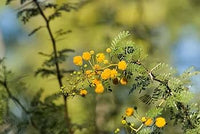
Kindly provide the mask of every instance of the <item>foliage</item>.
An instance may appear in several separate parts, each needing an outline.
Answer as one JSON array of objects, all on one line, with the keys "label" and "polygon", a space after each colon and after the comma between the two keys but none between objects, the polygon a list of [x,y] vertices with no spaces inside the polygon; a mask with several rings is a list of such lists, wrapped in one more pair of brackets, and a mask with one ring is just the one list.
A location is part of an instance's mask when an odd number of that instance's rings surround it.
[{"label": "foliage", "polygon": [[[166,123],[165,118],[161,117],[163,120],[162,124],[157,122],[164,111],[169,111],[170,109],[172,119],[176,125],[178,123],[182,124],[183,130],[185,133],[188,129],[192,129],[196,130],[199,123],[200,122],[196,119],[194,123],[191,113],[195,114],[199,114],[199,110],[195,111],[189,107],[191,103],[192,95],[187,85],[192,75],[193,76],[199,73],[198,71],[192,72],[192,68],[184,72],[181,76],[177,76],[172,68],[165,64],[159,64],[151,69],[147,69],[142,62],[143,58],[141,58],[143,54],[141,49],[137,48],[134,42],[123,40],[130,34],[127,32],[121,32],[114,40],[111,45],[113,47],[105,49],[109,56],[107,56],[100,52],[96,54],[94,51],[90,52],[83,52],[83,56],[75,56],[73,61],[75,65],[80,66],[79,77],[84,77],[83,80],[86,81],[95,88],[95,92],[99,94],[104,92],[104,88],[108,90],[109,89],[113,89],[113,82],[116,86],[116,84],[121,83],[121,85],[127,85],[127,82],[131,87],[129,93],[133,93],[134,91],[139,90],[139,93],[144,92],[148,90],[153,90],[152,95],[146,94],[139,98],[148,105],[153,104],[155,105],[155,107],[150,109],[147,113],[143,118],[146,118],[146,121],[141,121],[141,126],[136,129],[128,122],[126,120],[128,116],[132,116],[138,120],[142,120],[142,117],[137,112],[134,114],[126,114],[122,120],[122,124],[129,128],[131,133],[133,132],[138,133],[143,127],[146,131],[145,127],[151,127],[153,131],[150,133],[155,133],[162,130],[157,128],[164,127]],[[85,88],[83,84],[80,88],[76,87],[75,89],[78,90],[87,89],[87,84]],[[102,85],[102,90],[100,93],[97,89],[99,84]],[[115,74],[113,76],[112,71],[115,70]],[[88,59],[84,56],[87,53]],[[73,85],[77,85],[74,82]],[[157,106],[155,103],[159,103]],[[120,131],[114,131],[117,133]],[[153,125],[154,123],[155,120],[155,125]]]},{"label": "foliage", "polygon": [[[125,129],[127,129],[127,133],[138,133],[142,134],[151,133],[161,133],[170,121],[174,122],[174,125],[181,124],[184,133],[198,133],[200,124],[199,115],[199,108],[191,103],[191,100],[193,96],[188,87],[191,77],[199,73],[198,71],[193,71],[191,67],[181,75],[177,75],[173,68],[169,67],[169,65],[162,63],[156,65],[152,63],[155,66],[151,69],[145,65],[145,59],[147,56],[142,48],[138,47],[135,42],[126,39],[131,35],[128,31],[124,31],[114,38],[109,48],[107,48],[105,52],[88,51],[79,56],[75,56],[73,60],[74,64],[79,68],[76,70],[67,70],[60,67],[61,64],[65,62],[69,52],[74,52],[74,49],[65,49],[57,50],[57,40],[62,36],[71,32],[70,30],[66,30],[60,29],[56,32],[57,36],[54,36],[51,27],[50,22],[55,19],[61,17],[62,12],[69,12],[72,10],[76,10],[83,4],[64,3],[66,4],[58,5],[52,2],[32,0],[30,3],[34,5],[29,8],[22,8],[18,13],[18,18],[22,20],[24,24],[30,21],[30,19],[40,15],[45,22],[45,26],[39,26],[29,33],[30,36],[43,28],[47,29],[52,44],[53,52],[49,54],[41,52],[39,54],[47,58],[42,65],[35,73],[36,76],[47,77],[52,76],[56,77],[59,85],[60,92],[45,97],[43,102],[41,98],[43,90],[39,90],[27,103],[24,103],[24,98],[20,96],[20,93],[24,92],[27,88],[23,82],[18,81],[15,86],[10,86],[9,79],[12,74],[11,72],[7,70],[3,63],[3,60],[0,60],[1,66],[0,82],[2,93],[0,97],[0,107],[1,123],[8,124],[9,126],[3,133],[13,132],[18,133],[26,133],[28,126],[33,127],[38,133],[47,134],[60,134],[67,133],[72,134],[77,130],[72,130],[76,125],[79,126],[79,124],[72,124],[68,112],[67,102],[70,97],[79,96],[85,97],[89,94],[95,93],[100,94],[114,92],[117,87],[126,87],[129,91],[129,95],[135,94],[136,90],[139,94],[138,98],[147,105],[151,105],[152,108],[148,109],[145,115],[141,115],[137,110],[141,107],[128,108],[122,118],[122,124]],[[21,110],[19,110],[22,115],[22,119],[21,119],[11,112],[9,101],[12,101]],[[63,104],[57,104],[55,103],[60,97],[64,98]],[[53,13],[49,15],[44,14],[47,9],[53,9]],[[20,0],[21,6],[29,0]],[[164,113],[170,113],[170,118],[166,117]],[[63,78],[67,78],[67,82],[63,82]],[[139,127],[133,125],[137,121]],[[8,5],[13,0],[7,0]],[[120,133],[119,129],[114,133]],[[130,122],[129,118],[134,118]]]},{"label": "foliage", "polygon": [[[52,75],[56,76],[57,74],[55,68],[54,70],[55,64],[56,62],[61,63],[62,63],[67,60],[65,59],[68,57],[67,53],[72,52],[74,52],[74,50],[70,49],[63,49],[57,52],[58,54],[57,58],[54,57],[54,53],[48,54],[44,54],[46,53],[39,52],[39,54],[45,57],[48,57],[48,59],[44,61],[41,68],[37,68],[39,69],[35,72],[36,77],[38,75],[41,75],[43,77],[47,77],[51,75]],[[73,72],[73,70],[68,70],[62,69],[61,72],[63,75],[67,73]]]}]

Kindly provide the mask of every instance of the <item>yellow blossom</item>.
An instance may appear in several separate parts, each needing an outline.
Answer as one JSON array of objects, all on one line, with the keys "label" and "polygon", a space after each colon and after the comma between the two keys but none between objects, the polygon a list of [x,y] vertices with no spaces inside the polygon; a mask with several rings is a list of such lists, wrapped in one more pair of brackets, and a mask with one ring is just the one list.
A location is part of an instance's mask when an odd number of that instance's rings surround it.
[{"label": "yellow blossom", "polygon": [[110,78],[111,74],[111,70],[109,69],[105,69],[101,74],[101,78],[105,80]]},{"label": "yellow blossom", "polygon": [[87,77],[91,77],[93,74],[92,70],[86,70],[85,73]]},{"label": "yellow blossom", "polygon": [[109,76],[113,79],[114,78],[117,76],[117,72],[116,69],[112,69],[110,73],[112,74]]},{"label": "yellow blossom", "polygon": [[93,68],[95,70],[100,70],[101,69],[100,65],[96,64],[95,64]]},{"label": "yellow blossom", "polygon": [[151,126],[153,124],[153,120],[150,118],[146,120],[145,123],[146,126]]},{"label": "yellow blossom", "polygon": [[94,52],[92,49],[90,52],[91,55],[95,53]]},{"label": "yellow blossom", "polygon": [[103,62],[104,64],[108,64],[109,63],[108,60],[104,60]]},{"label": "yellow blossom", "polygon": [[120,132],[120,130],[121,129],[117,128],[114,133],[115,133],[115,134]]},{"label": "yellow blossom", "polygon": [[120,82],[122,85],[126,85],[128,82],[126,78],[122,78],[120,81]]},{"label": "yellow blossom", "polygon": [[142,117],[141,120],[142,122],[146,122],[147,121],[146,117]]},{"label": "yellow blossom", "polygon": [[87,68],[89,66],[86,64],[85,63],[84,68]]},{"label": "yellow blossom", "polygon": [[92,83],[96,85],[100,84],[100,80],[95,78],[92,82]]},{"label": "yellow blossom", "polygon": [[111,48],[107,48],[106,51],[108,53],[112,52],[111,51]]},{"label": "yellow blossom", "polygon": [[126,120],[122,120],[121,122],[124,126],[126,124]]},{"label": "yellow blossom", "polygon": [[87,90],[83,89],[81,90],[80,91],[80,95],[83,96],[87,95]]},{"label": "yellow blossom", "polygon": [[160,128],[164,127],[166,125],[166,121],[165,118],[161,117],[160,117],[156,118],[156,120],[155,125]]},{"label": "yellow blossom", "polygon": [[102,53],[98,53],[96,56],[97,62],[103,62],[105,58],[105,55]]},{"label": "yellow blossom", "polygon": [[120,61],[118,64],[118,69],[123,70],[125,70],[127,66],[126,62],[124,61]]},{"label": "yellow blossom", "polygon": [[95,90],[96,93],[100,94],[104,92],[104,88],[102,84],[97,84]]},{"label": "yellow blossom", "polygon": [[82,58],[85,60],[90,60],[91,58],[91,54],[89,52],[85,52],[82,54]]},{"label": "yellow blossom", "polygon": [[126,116],[132,116],[134,112],[134,109],[130,107],[126,109]]},{"label": "yellow blossom", "polygon": [[92,70],[86,70],[85,73],[87,75],[91,74],[92,72]]},{"label": "yellow blossom", "polygon": [[73,59],[73,63],[78,66],[81,66],[83,64],[82,57],[80,56],[75,56]]}]

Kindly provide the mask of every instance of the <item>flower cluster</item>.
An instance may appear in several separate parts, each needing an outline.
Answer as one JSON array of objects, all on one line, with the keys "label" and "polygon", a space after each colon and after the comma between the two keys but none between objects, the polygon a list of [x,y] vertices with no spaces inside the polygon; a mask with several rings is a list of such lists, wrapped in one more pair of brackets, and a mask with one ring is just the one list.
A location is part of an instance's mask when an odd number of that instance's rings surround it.
[{"label": "flower cluster", "polygon": [[[115,85],[119,83],[121,83],[121,85],[126,85],[128,82],[127,78],[126,78],[122,75],[123,73],[126,69],[128,65],[126,61],[123,60],[114,62],[111,57],[110,54],[112,50],[111,48],[107,48],[105,53],[95,53],[93,50],[88,52],[83,52],[82,56],[76,56],[73,58],[73,62],[76,66],[80,67],[80,71],[83,72],[85,80],[87,80],[88,84],[93,87],[94,87],[96,93],[99,94],[103,93],[108,87],[105,86],[104,83],[106,81]],[[80,91],[80,95],[83,96],[84,96],[87,94],[87,90],[85,89],[81,89]]]},{"label": "flower cluster", "polygon": [[[136,132],[140,131],[143,127],[151,127],[156,126],[158,128],[162,128],[166,125],[166,121],[165,118],[161,117],[156,117],[155,119],[146,117],[140,117],[137,112],[137,110],[136,112],[137,108],[128,107],[125,112],[125,114],[126,115],[122,116],[122,120],[121,121],[122,125],[123,125],[130,128],[131,130]],[[141,124],[139,128],[134,128],[134,123],[127,122],[129,121],[126,119],[131,118],[138,120],[140,124]],[[115,133],[119,133],[119,128],[117,132],[116,130]]]}]

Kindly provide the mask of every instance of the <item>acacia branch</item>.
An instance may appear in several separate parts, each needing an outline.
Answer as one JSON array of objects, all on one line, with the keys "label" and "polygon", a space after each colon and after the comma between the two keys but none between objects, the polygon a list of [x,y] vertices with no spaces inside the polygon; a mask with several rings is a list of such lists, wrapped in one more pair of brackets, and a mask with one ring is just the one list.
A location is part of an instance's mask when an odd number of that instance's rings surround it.
[{"label": "acacia branch", "polygon": [[[52,43],[54,56],[55,58],[56,73],[58,82],[59,84],[60,90],[63,86],[62,79],[62,77],[58,61],[57,49],[56,45],[56,41],[54,37],[50,26],[50,22],[48,18],[47,18],[42,9],[40,6],[39,2],[37,0],[33,0],[33,1],[36,5],[38,9],[40,14],[44,20],[46,24],[46,28],[50,37]],[[70,119],[68,113],[67,98],[68,94],[64,95],[63,93],[64,104],[65,110],[65,117],[67,125],[68,130],[69,128],[69,133],[72,134],[73,134],[73,132],[71,128],[71,124]]]},{"label": "acacia branch", "polygon": [[[5,66],[3,66],[4,79],[1,81],[0,80],[0,84],[5,88],[7,95],[8,93],[8,98],[10,99],[15,103],[28,115],[32,114],[31,113],[31,111],[28,111],[22,103],[14,96],[10,90],[9,85],[8,87],[7,76]],[[38,128],[34,122],[32,118],[30,118],[31,125],[36,129],[38,129]]]},{"label": "acacia branch", "polygon": [[[142,66],[151,78],[153,80],[158,82],[162,84],[167,88],[167,91],[171,97],[172,96],[175,94],[172,93],[172,89],[169,87],[168,82],[169,81],[163,81],[159,79],[155,78],[157,77],[152,73],[152,71],[149,72],[149,71],[144,65],[139,62],[135,62],[133,63],[141,66]],[[183,103],[179,102],[175,102],[177,103],[174,105],[179,105],[179,107],[180,105],[179,110],[184,112],[181,113],[186,115],[183,116],[185,116],[188,122],[188,125],[189,123],[192,127],[192,128],[194,127],[192,123],[191,119],[188,113],[189,113],[189,109],[187,108],[186,107]],[[164,101],[162,99],[161,105]],[[163,99],[166,100],[166,98]]]},{"label": "acacia branch", "polygon": [[26,114],[27,114],[30,112],[27,110],[26,109],[18,99],[13,95],[12,94],[8,86],[7,81],[6,68],[7,67],[3,66],[3,70],[4,78],[2,82],[1,80],[1,83],[6,90],[7,93],[10,99],[14,101],[13,102],[17,103]]},{"label": "acacia branch", "polygon": [[12,92],[11,94],[9,87],[8,89],[7,81],[4,81],[3,84],[4,88],[5,88],[8,95],[11,100],[13,100],[13,102],[17,103],[26,114],[29,114],[30,113],[22,104],[16,97],[12,95]]}]

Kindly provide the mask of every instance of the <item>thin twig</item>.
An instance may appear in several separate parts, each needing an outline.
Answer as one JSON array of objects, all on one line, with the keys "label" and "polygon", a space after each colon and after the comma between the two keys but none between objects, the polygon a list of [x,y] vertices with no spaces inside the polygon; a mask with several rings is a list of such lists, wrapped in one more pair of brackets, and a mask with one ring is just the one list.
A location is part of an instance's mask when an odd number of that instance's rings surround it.
[{"label": "thin twig", "polygon": [[[167,88],[167,91],[171,97],[172,96],[174,95],[171,88],[169,87],[168,82],[169,81],[163,81],[159,79],[155,78],[157,77],[151,72],[153,71],[149,72],[149,71],[144,65],[139,62],[135,62],[134,64],[141,65],[152,79],[153,80],[158,82],[162,84]],[[187,119],[188,123],[192,125],[192,122],[190,116],[186,113],[188,113],[188,109],[186,107],[183,103],[179,102],[174,102],[174,104],[176,107],[178,111],[177,104],[179,103],[180,105],[181,110],[183,110],[185,114],[185,116]],[[161,106],[164,102],[164,99],[159,105]],[[154,70],[154,69],[155,68],[151,69]]]},{"label": "thin twig", "polygon": [[[7,76],[5,66],[3,70],[4,75],[4,79],[2,83],[1,84],[5,89],[7,93],[9,98],[21,108],[27,115],[28,116],[30,116],[31,112],[32,111],[28,111],[22,103],[12,94],[8,86]],[[30,118],[30,122],[33,127],[38,130],[38,128],[31,117]],[[7,108],[8,110],[8,106],[7,104]]]},{"label": "thin twig", "polygon": [[9,98],[13,100],[13,102],[17,103],[26,114],[27,114],[30,112],[27,110],[26,109],[18,99],[14,96],[12,94],[9,89],[6,81],[4,83],[4,87],[6,90],[9,97]]},{"label": "thin twig", "polygon": [[[56,70],[57,78],[60,88],[63,87],[62,78],[62,76],[60,70],[59,64],[57,59],[58,59],[57,51],[56,42],[55,38],[54,37],[50,26],[50,22],[44,13],[37,0],[33,0],[37,7],[40,13],[40,14],[44,20],[46,24],[46,27],[52,43],[53,48],[54,58],[56,59],[55,62]],[[74,133],[71,128],[71,124],[70,119],[68,113],[67,98],[68,95],[65,95],[63,94],[64,105],[65,109],[65,116],[67,128],[69,129],[69,133],[72,134]]]}]

